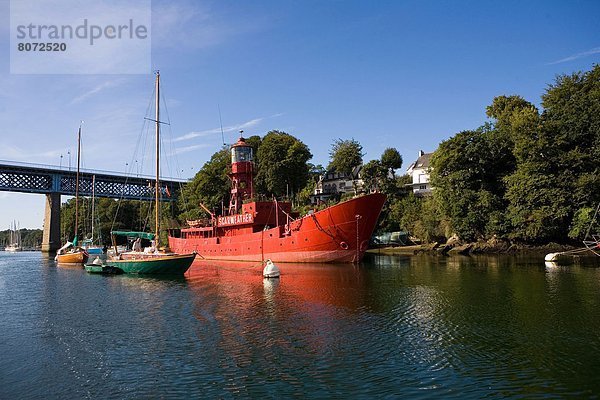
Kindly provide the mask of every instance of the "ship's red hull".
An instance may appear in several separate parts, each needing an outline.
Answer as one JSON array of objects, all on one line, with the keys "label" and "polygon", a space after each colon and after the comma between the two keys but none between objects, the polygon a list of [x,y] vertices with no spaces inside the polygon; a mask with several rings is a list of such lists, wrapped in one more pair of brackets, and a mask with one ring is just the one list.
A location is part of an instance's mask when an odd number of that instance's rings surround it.
[{"label": "ship's red hull", "polygon": [[233,230],[227,231],[225,235],[214,237],[195,237],[189,228],[182,237],[169,236],[169,247],[177,253],[198,252],[198,259],[217,260],[250,261],[262,261],[270,259],[276,262],[315,262],[320,263],[343,262],[354,262],[361,260],[366,250],[386,197],[378,192],[349,200],[290,222],[289,225],[281,225],[270,229],[244,233]]}]

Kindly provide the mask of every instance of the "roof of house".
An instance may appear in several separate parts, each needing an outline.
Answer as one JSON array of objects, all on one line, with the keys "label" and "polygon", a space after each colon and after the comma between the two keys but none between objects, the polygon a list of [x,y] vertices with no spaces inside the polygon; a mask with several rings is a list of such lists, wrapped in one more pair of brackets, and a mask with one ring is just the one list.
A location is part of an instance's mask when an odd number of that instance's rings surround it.
[{"label": "roof of house", "polygon": [[421,154],[416,161],[411,164],[410,165],[407,170],[408,171],[418,168],[426,169],[429,168],[430,164],[430,160],[433,153],[427,153],[421,152]]}]

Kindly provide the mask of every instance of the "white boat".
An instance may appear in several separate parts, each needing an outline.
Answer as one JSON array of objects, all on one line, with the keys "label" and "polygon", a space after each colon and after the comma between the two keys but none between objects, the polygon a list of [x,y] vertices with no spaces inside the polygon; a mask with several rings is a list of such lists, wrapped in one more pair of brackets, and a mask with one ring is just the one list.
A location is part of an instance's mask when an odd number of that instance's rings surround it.
[{"label": "white boat", "polygon": [[10,227],[9,240],[9,244],[5,247],[4,251],[13,252],[22,251],[21,240],[21,233],[17,223],[14,220]]}]

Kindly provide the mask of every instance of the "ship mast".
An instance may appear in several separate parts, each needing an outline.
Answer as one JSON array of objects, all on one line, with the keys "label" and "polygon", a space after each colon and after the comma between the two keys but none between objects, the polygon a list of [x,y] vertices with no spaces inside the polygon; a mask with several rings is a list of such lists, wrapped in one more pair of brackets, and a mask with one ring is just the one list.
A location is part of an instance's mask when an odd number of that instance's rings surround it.
[{"label": "ship mast", "polygon": [[159,179],[160,169],[159,155],[160,151],[160,125],[159,127],[160,121],[159,107],[160,97],[160,73],[158,70],[156,73],[156,91],[155,114],[155,126],[156,148],[156,179],[155,202],[155,229],[156,239],[155,237],[156,248],[158,249],[160,238],[159,234],[160,230],[159,219],[159,199],[160,183]]},{"label": "ship mast", "polygon": [[75,221],[74,236],[74,240],[77,241],[78,223],[78,204],[79,182],[80,163],[81,137],[81,122],[80,124],[78,134],[78,139],[77,162],[76,182],[75,201]]}]

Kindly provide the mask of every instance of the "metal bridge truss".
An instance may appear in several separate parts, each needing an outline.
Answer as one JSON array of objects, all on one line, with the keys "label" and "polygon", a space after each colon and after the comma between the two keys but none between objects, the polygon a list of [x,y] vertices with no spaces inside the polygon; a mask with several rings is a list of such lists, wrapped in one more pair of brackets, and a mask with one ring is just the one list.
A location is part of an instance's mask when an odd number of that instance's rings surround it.
[{"label": "metal bridge truss", "polygon": [[[57,169],[49,167],[38,166],[0,164],[0,191],[49,194],[53,193],[74,196],[76,188],[76,172],[71,170]],[[104,172],[80,171],[79,184],[79,195],[84,196],[92,196],[92,190],[96,197],[131,199],[140,200],[154,200],[155,194],[155,183],[152,177],[130,177],[114,175]],[[171,201],[175,200],[180,187],[185,181],[169,180],[165,179],[160,182],[161,201]]]}]

